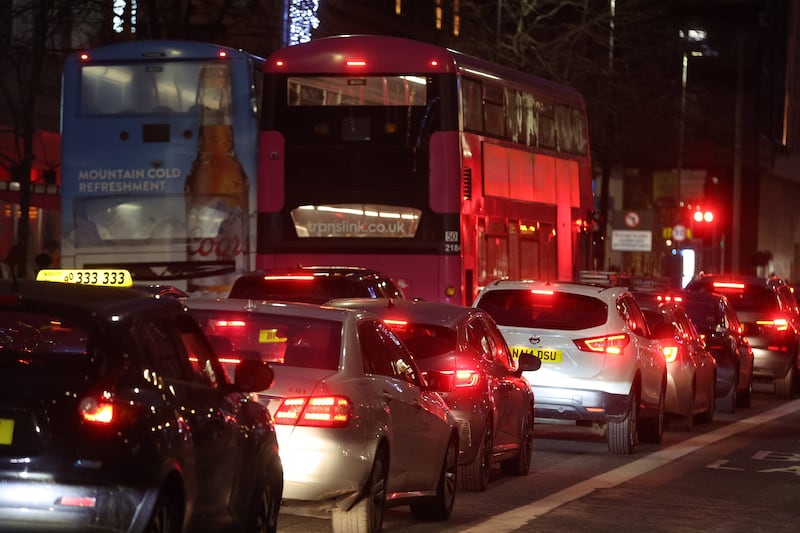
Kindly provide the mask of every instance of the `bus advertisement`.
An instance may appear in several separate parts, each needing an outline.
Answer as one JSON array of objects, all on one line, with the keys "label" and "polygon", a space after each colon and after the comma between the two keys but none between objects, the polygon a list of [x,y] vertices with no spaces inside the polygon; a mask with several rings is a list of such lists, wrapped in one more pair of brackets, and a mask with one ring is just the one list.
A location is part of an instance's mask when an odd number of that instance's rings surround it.
[{"label": "bus advertisement", "polygon": [[151,40],[113,44],[70,55],[63,66],[62,111],[61,263],[64,268],[124,268],[131,271],[136,281],[168,282],[192,294],[226,296],[234,278],[254,266],[257,177],[258,101],[263,59],[241,50],[200,42]]},{"label": "bus advertisement", "polygon": [[393,277],[409,297],[469,305],[481,287],[499,278],[572,279],[592,264],[588,220],[592,205],[591,170],[587,122],[583,99],[577,90],[435,45],[394,37],[370,35],[328,37],[277,50],[266,59],[259,151],[259,176],[256,268],[261,269],[317,264],[360,266],[380,270]]}]

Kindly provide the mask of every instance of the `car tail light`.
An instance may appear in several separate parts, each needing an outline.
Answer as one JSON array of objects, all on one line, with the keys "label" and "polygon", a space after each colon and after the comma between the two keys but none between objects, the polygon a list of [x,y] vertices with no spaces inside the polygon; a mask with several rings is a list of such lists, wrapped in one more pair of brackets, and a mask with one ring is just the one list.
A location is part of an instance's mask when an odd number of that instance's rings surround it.
[{"label": "car tail light", "polygon": [[663,352],[664,356],[667,363],[673,363],[677,358],[679,350],[677,346],[663,346]]},{"label": "car tail light", "polygon": [[244,327],[247,325],[245,321],[241,320],[216,320],[213,325],[218,328],[239,328]]},{"label": "car tail light", "polygon": [[772,320],[756,320],[757,325],[767,327],[773,328],[777,331],[787,331],[789,328],[789,321],[785,318],[776,318]]},{"label": "car tail light", "polygon": [[110,426],[129,425],[134,423],[139,419],[143,409],[141,405],[130,402],[121,402],[116,400],[113,394],[107,391],[103,391],[98,394],[91,394],[84,397],[80,400],[78,408],[82,420],[94,426]]},{"label": "car tail light", "polygon": [[681,296],[665,295],[659,295],[656,297],[658,302],[668,303],[671,302],[679,303],[683,301],[683,299]]},{"label": "car tail light", "polygon": [[453,388],[466,388],[475,387],[480,382],[480,374],[477,370],[471,369],[461,369],[459,370],[454,370],[443,371],[441,373],[452,377]]},{"label": "car tail light", "polygon": [[56,504],[59,505],[68,507],[91,508],[95,507],[96,503],[96,498],[92,497],[78,496],[63,496],[57,499]]},{"label": "car tail light", "polygon": [[352,404],[349,399],[341,396],[325,396],[323,397],[294,397],[284,399],[273,418],[276,424],[289,425],[323,427],[338,428],[347,426],[352,416]]},{"label": "car tail light", "polygon": [[715,289],[740,291],[744,290],[745,286],[743,283],[731,282],[714,282],[713,285]]},{"label": "car tail light", "polygon": [[630,342],[630,337],[626,334],[622,333],[613,335],[603,336],[581,339],[577,339],[573,341],[581,351],[600,353],[605,353],[611,355],[620,355],[624,349]]}]

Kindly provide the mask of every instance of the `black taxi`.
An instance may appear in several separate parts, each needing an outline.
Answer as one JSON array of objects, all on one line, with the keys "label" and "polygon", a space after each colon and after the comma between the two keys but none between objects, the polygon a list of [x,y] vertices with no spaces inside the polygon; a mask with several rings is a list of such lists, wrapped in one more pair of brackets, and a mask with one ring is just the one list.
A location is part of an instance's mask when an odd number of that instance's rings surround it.
[{"label": "black taxi", "polygon": [[269,412],[248,394],[270,387],[274,374],[266,362],[243,362],[231,380],[217,358],[210,343],[178,298],[158,298],[133,287],[89,286],[85,284],[130,285],[129,273],[42,271],[40,277],[51,281],[0,281],[0,525],[0,529],[176,532],[201,530],[276,531],[283,486],[283,473],[273,424]]}]

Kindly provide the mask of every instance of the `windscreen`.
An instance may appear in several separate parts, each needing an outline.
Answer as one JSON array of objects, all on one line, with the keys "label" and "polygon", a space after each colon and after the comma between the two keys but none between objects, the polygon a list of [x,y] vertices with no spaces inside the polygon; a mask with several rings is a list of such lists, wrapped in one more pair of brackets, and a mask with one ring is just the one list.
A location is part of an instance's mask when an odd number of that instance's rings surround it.
[{"label": "windscreen", "polygon": [[281,365],[330,370],[337,370],[339,363],[342,323],[333,321],[271,314],[233,312],[210,310],[193,310],[192,313],[203,329],[223,362],[239,361],[243,359],[263,361]]},{"label": "windscreen", "polygon": [[602,300],[588,296],[563,292],[549,291],[514,290],[493,290],[485,293],[478,302],[476,306],[487,311],[499,325],[506,326],[549,329],[574,330],[585,329],[602,325],[607,321],[608,307]]},{"label": "windscreen", "polygon": [[[201,112],[198,98],[202,71],[206,65],[213,64],[218,69],[229,69],[228,63],[221,61],[196,61],[132,62],[128,64],[86,65],[81,68],[80,104],[80,114],[107,115],[125,114],[129,115]],[[208,106],[208,100],[201,103]]]},{"label": "windscreen", "polygon": [[0,313],[0,367],[6,368],[23,364],[30,368],[54,370],[61,372],[83,372],[91,362],[90,351],[93,337],[85,325],[60,315],[45,313],[36,313],[3,309]]},{"label": "windscreen", "polygon": [[281,132],[285,141],[285,204],[289,212],[291,227],[286,229],[289,239],[412,239],[420,237],[423,211],[428,205],[429,137],[442,128],[439,82],[434,76],[397,75],[329,76],[288,76],[280,79],[273,127]]},{"label": "windscreen", "polygon": [[406,345],[409,350],[416,359],[424,359],[437,356],[457,350],[457,339],[455,330],[449,328],[433,325],[408,323],[410,324],[392,325],[391,328],[395,333]]}]

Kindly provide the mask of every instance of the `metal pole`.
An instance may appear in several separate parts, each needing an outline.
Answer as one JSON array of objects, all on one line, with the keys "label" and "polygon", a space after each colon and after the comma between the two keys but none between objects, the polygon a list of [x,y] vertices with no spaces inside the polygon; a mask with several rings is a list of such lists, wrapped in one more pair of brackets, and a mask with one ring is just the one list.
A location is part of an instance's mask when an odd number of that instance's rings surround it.
[{"label": "metal pole", "polygon": [[684,51],[682,58],[681,88],[680,111],[679,136],[678,145],[677,176],[678,180],[677,185],[677,198],[679,207],[681,203],[681,185],[683,165],[684,138],[685,132],[686,94],[688,71],[688,54]]}]

